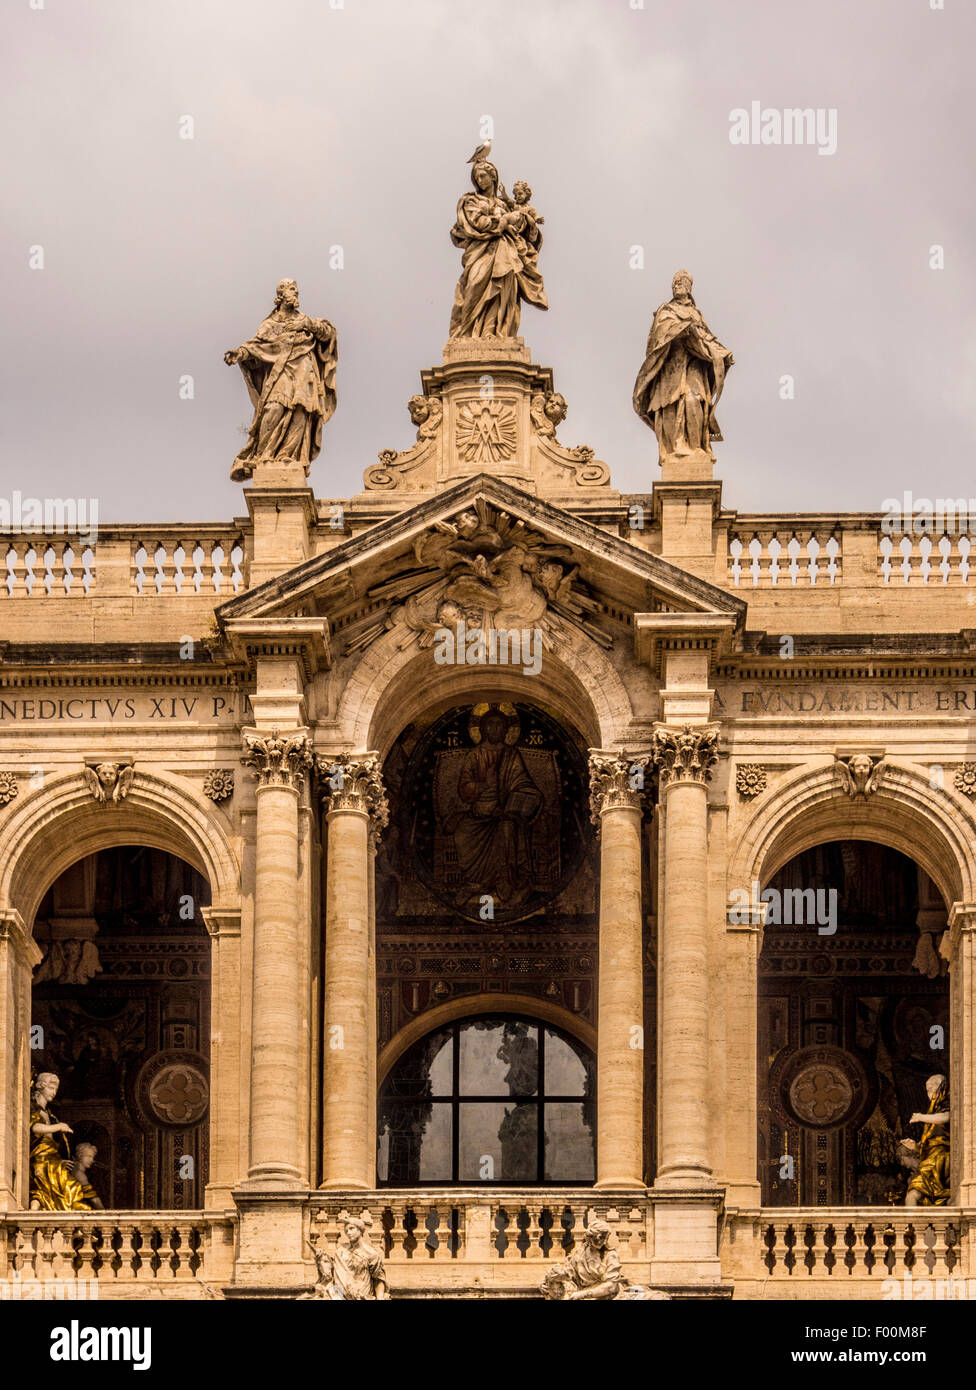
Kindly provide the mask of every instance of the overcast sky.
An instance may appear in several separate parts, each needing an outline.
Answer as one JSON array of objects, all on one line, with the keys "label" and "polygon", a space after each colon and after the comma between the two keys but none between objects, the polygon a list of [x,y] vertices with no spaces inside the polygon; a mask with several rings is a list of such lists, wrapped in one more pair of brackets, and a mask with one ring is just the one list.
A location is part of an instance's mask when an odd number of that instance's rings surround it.
[{"label": "overcast sky", "polygon": [[[701,312],[735,357],[719,413],[726,442],[716,446],[726,505],[745,510],[878,510],[888,495],[975,496],[974,135],[976,3],[964,0],[818,0],[528,0],[222,0],[3,1],[4,178],[1,495],[98,496],[101,521],[225,520],[245,512],[241,489],[227,477],[251,413],[241,372],[221,360],[268,314],[279,278],[297,278],[305,311],[334,321],[339,337],[338,404],[311,475],[319,497],[349,497],[382,447],[408,448],[416,436],[405,409],[423,367],[440,362],[461,255],[448,239],[483,116],[494,119],[493,157],[507,186],[525,177],[546,227],[540,262],[551,309],[524,308],[521,331],[536,361],[550,365],[570,408],[560,440],[592,446],[621,490],[648,490],[659,473],[655,440],[629,403],[651,318],[678,267],[691,269]],[[730,112],[758,101],[764,107],[836,110],[837,148],[730,144]],[[930,269],[931,246],[944,247],[945,269]],[[781,400],[781,377],[795,378],[795,400]],[[194,399],[180,400],[181,376],[193,376]],[[329,269],[331,246],[343,247],[344,268]],[[181,139],[182,117],[193,117],[193,139]],[[44,269],[28,266],[36,246],[43,247]],[[643,269],[631,268],[633,246],[643,247]]]}]

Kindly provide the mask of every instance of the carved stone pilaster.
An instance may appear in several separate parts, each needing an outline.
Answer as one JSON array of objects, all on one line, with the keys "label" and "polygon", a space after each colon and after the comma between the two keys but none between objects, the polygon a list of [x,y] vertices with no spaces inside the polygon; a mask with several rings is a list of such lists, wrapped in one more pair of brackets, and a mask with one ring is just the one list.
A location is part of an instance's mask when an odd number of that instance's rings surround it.
[{"label": "carved stone pilaster", "polygon": [[311,744],[307,730],[301,729],[282,734],[275,728],[270,734],[250,729],[243,731],[244,756],[242,762],[256,774],[259,787],[287,787],[300,792],[303,786],[305,776],[312,764]]},{"label": "carved stone pilaster", "polygon": [[650,753],[627,754],[591,749],[589,758],[590,804],[591,821],[599,828],[602,812],[613,807],[640,809],[647,773],[652,757]]},{"label": "carved stone pilaster", "polygon": [[379,757],[374,751],[362,754],[340,754],[332,756],[318,756],[317,767],[321,781],[322,800],[330,811],[350,810],[364,813],[370,818],[372,831],[377,840],[388,823],[389,811]]},{"label": "carved stone pilaster", "polygon": [[661,790],[680,782],[705,783],[711,780],[711,770],[718,758],[717,742],[719,729],[717,725],[692,725],[676,726],[662,725],[655,728],[653,738],[654,762],[659,771]]}]

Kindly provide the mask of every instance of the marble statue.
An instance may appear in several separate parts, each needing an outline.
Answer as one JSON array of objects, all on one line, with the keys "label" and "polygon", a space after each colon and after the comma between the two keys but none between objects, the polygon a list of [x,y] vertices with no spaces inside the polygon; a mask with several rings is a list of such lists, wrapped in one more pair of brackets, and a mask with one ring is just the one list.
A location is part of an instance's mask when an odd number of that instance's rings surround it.
[{"label": "marble statue", "polygon": [[95,1195],[86,1178],[77,1177],[66,1136],[73,1132],[70,1126],[57,1120],[49,1107],[59,1088],[59,1078],[54,1073],[42,1072],[36,1078],[32,1091],[30,1111],[30,1185],[29,1202],[31,1210],[62,1211],[85,1211],[94,1209],[92,1199]]},{"label": "marble statue", "polygon": [[542,243],[541,218],[531,204],[532,191],[523,180],[514,184],[511,198],[499,184],[498,168],[487,159],[488,142],[472,155],[471,179],[475,192],[463,195],[458,203],[456,223],[451,232],[452,244],[462,249],[462,268],[450,323],[450,338],[515,338],[518,332],[522,300],[544,310],[549,307],[538,265],[538,254]]},{"label": "marble statue", "polygon": [[950,1177],[949,1102],[947,1081],[945,1075],[937,1074],[928,1078],[926,1084],[929,1106],[926,1113],[915,1112],[910,1118],[909,1124],[919,1123],[924,1126],[918,1146],[910,1137],[899,1140],[899,1159],[913,1174],[909,1180],[905,1200],[905,1206],[924,1205],[946,1205],[950,1197]]},{"label": "marble statue", "polygon": [[670,1296],[662,1291],[631,1284],[622,1273],[619,1255],[610,1247],[611,1227],[603,1220],[592,1220],[586,1228],[582,1242],[575,1247],[566,1260],[555,1265],[547,1272],[540,1287],[544,1297],[550,1300],[568,1301],[618,1299],[634,1301],[666,1301]]},{"label": "marble statue", "polygon": [[732,354],[711,333],[692,296],[692,275],[686,270],[678,270],[672,280],[672,299],[659,307],[655,313],[647,342],[645,359],[634,385],[633,404],[635,411],[656,433],[661,463],[667,458],[697,455],[715,461],[710,441],[723,439],[714,410],[722,392],[727,371],[733,364]]},{"label": "marble statue", "polygon": [[343,1233],[332,1252],[321,1250],[315,1256],[318,1278],[313,1289],[299,1296],[301,1300],[320,1299],[335,1301],[379,1301],[388,1299],[388,1282],[382,1255],[367,1241],[365,1233],[370,1222],[365,1215],[361,1217],[346,1216],[342,1219]]},{"label": "marble statue", "polygon": [[310,463],[320,452],[323,426],[336,409],[337,334],[329,320],[312,318],[299,311],[299,290],[294,280],[286,279],[278,283],[273,310],[250,340],[224,354],[225,363],[240,365],[255,412],[246,443],[236,458],[230,475],[233,481],[249,479],[259,462],[301,462],[307,477]]}]

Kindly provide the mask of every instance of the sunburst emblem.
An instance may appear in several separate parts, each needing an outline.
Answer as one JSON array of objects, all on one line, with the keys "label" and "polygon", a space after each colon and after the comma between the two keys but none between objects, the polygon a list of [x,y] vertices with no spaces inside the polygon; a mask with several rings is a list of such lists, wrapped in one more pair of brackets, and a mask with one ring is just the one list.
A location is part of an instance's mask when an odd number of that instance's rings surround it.
[{"label": "sunburst emblem", "polygon": [[494,463],[512,458],[517,440],[517,421],[514,409],[495,400],[485,399],[466,403],[459,409],[456,439],[458,451],[465,462]]}]

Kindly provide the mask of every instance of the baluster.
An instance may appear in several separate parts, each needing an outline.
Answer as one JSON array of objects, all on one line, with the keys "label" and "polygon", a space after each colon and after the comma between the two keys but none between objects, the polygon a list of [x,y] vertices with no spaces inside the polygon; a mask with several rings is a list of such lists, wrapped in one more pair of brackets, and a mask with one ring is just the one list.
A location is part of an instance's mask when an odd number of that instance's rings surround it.
[{"label": "baluster", "polygon": [[192,556],[195,568],[194,575],[195,590],[200,596],[208,598],[215,594],[214,577],[213,550],[216,543],[212,537],[202,537],[195,542]]},{"label": "baluster", "polygon": [[742,557],[744,549],[743,543],[738,533],[730,533],[727,544],[727,556],[728,576],[731,583],[734,587],[740,587],[742,576]]},{"label": "baluster", "polygon": [[177,577],[179,567],[176,557],[178,542],[168,545],[161,540],[156,552],[158,572],[162,577],[157,591],[160,596],[172,596],[178,594]]}]

